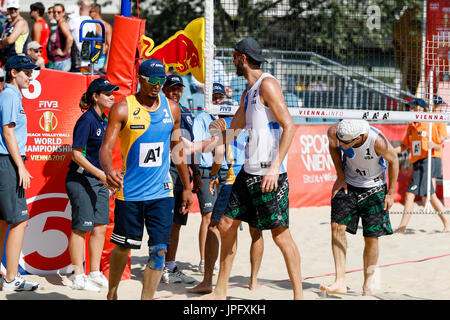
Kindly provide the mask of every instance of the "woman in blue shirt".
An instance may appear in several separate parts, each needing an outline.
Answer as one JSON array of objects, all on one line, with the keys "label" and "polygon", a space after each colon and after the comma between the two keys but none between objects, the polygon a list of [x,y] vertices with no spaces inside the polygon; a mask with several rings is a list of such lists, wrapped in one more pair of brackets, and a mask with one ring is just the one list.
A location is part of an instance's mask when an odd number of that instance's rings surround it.
[{"label": "woman in blue shirt", "polygon": [[22,103],[22,95],[20,90],[28,88],[31,80],[33,70],[40,68],[33,64],[28,56],[13,56],[8,59],[5,65],[6,75],[6,85],[0,96],[0,178],[0,257],[3,256],[3,250],[7,231],[10,226],[5,249],[6,263],[6,274],[0,281],[4,282],[2,291],[32,291],[38,288],[40,284],[26,280],[18,274],[18,266],[24,238],[25,231],[29,218],[25,194],[25,190],[30,187],[30,181],[32,177],[25,167],[25,160],[27,136],[27,118]]},{"label": "woman in blue shirt", "polygon": [[[69,243],[69,248],[72,264],[74,268],[74,274],[71,279],[73,283],[72,288],[82,290],[97,291],[108,286],[108,281],[100,270],[100,262],[105,238],[106,228],[109,221],[109,192],[106,186],[106,177],[99,164],[99,153],[107,123],[107,119],[104,112],[112,106],[114,102],[113,91],[119,90],[118,86],[113,85],[103,78],[97,78],[89,86],[87,92],[83,94],[80,103],[80,107],[84,112],[75,125],[73,133],[72,158],[66,178],[66,189],[72,208],[72,231]],[[86,277],[83,266],[84,247],[86,237],[90,231],[89,245],[90,273]]]}]

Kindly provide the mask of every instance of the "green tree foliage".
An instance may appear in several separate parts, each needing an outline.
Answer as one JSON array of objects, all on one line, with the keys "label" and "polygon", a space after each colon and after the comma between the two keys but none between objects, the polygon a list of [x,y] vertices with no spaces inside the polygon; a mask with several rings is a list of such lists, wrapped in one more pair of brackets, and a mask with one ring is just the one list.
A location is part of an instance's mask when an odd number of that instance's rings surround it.
[{"label": "green tree foliage", "polygon": [[[304,0],[214,0],[215,18],[215,43],[220,46],[233,46],[236,41],[247,36],[252,36],[259,40],[264,48],[301,51],[312,50],[333,58],[341,59],[357,59],[362,52],[361,48],[377,48],[381,50],[392,48],[392,29],[395,22],[406,8],[422,8],[423,0]],[[204,0],[141,0],[140,3],[151,9],[140,10],[140,18],[147,18],[147,33],[158,44],[165,40],[179,30],[184,28],[191,20],[204,15]],[[416,23],[421,23],[421,17],[417,17]]]}]

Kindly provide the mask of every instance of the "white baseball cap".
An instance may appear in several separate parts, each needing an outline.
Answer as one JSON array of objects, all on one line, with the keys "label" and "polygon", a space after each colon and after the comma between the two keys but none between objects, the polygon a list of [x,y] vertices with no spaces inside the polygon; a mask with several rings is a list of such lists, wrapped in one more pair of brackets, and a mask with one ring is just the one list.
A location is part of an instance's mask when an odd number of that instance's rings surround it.
[{"label": "white baseball cap", "polygon": [[370,125],[366,120],[352,119],[344,119],[338,123],[337,136],[340,140],[349,141],[354,139],[358,137],[359,135],[364,134],[369,132]]},{"label": "white baseball cap", "polygon": [[10,8],[20,8],[19,0],[6,0],[5,3],[4,7],[7,9]]}]

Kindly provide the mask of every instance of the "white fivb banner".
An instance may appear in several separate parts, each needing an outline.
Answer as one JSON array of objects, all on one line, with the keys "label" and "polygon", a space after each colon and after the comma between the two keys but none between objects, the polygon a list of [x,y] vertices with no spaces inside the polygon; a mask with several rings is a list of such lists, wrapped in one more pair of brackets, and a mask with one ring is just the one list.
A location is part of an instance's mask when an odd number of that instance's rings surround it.
[{"label": "white fivb banner", "polygon": [[395,111],[371,110],[340,109],[311,108],[288,108],[291,116],[296,117],[317,118],[344,119],[360,119],[378,121],[394,121],[417,122],[450,122],[450,114],[445,113],[425,112]]}]

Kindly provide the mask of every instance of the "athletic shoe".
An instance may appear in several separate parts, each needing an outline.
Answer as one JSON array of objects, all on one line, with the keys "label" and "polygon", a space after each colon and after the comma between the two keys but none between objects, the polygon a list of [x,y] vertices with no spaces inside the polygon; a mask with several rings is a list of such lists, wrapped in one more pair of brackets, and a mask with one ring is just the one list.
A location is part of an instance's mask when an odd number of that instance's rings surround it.
[{"label": "athletic shoe", "polygon": [[72,289],[77,290],[96,291],[96,292],[100,291],[100,287],[98,286],[93,282],[84,274],[81,274],[77,275],[72,275],[69,280],[72,280]]},{"label": "athletic shoe", "polygon": [[169,282],[171,277],[180,279],[183,282],[187,284],[191,284],[195,282],[196,281],[195,278],[194,278],[183,273],[182,271],[178,270],[178,267],[174,267],[176,268],[171,272],[169,274]]},{"label": "athletic shoe", "polygon": [[181,283],[182,281],[179,277],[175,276],[173,271],[171,271],[166,267],[164,267],[161,279],[162,282],[167,284],[174,283]]},{"label": "athletic shoe", "polygon": [[39,283],[34,282],[25,280],[20,274],[16,275],[14,279],[10,282],[6,281],[6,277],[3,281],[2,291],[32,291],[36,290],[39,286]]},{"label": "athletic shoe", "polygon": [[204,274],[204,261],[202,261],[199,263],[198,270],[201,274]]},{"label": "athletic shoe", "polygon": [[102,272],[98,271],[99,272],[90,272],[88,276],[89,281],[90,280],[99,287],[103,289],[104,287],[104,289],[108,288],[108,280],[104,275]]}]

